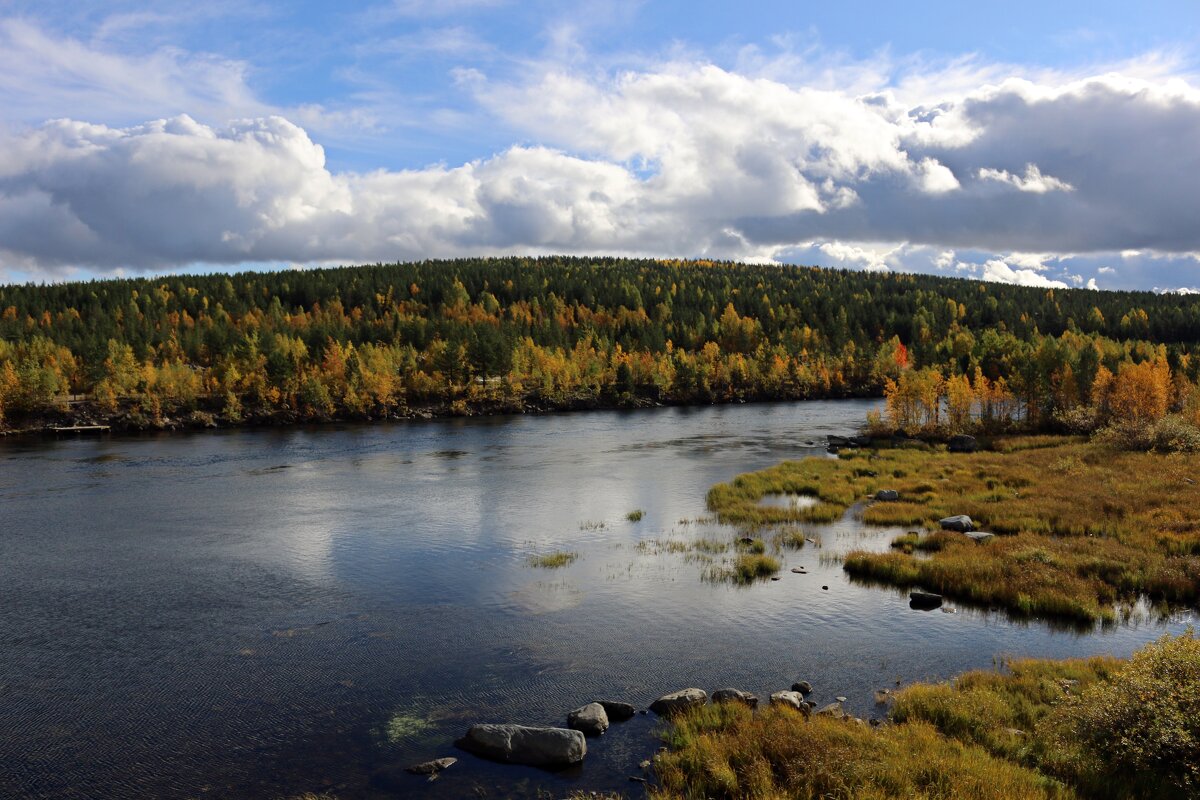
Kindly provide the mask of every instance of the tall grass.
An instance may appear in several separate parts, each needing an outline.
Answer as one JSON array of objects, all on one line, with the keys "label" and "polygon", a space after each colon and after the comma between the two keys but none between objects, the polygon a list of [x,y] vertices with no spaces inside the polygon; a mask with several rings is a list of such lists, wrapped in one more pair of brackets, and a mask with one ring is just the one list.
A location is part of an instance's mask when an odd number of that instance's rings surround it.
[{"label": "tall grass", "polygon": [[[708,494],[709,507],[725,522],[771,524],[834,516],[882,488],[897,489],[902,501],[867,505],[861,516],[865,523],[922,527],[933,535],[906,539],[891,553],[852,552],[845,560],[845,569],[857,577],[904,586],[918,585],[962,600],[1003,607],[1017,615],[1059,617],[1086,623],[1115,619],[1117,605],[1143,594],[1159,602],[1195,604],[1200,598],[1200,487],[1191,476],[1200,473],[1200,455],[1125,452],[1067,437],[1022,437],[996,441],[997,450],[963,455],[925,448],[843,452],[838,459],[816,458],[787,462],[713,487]],[[959,535],[937,533],[939,518],[959,513],[971,515],[978,527],[1003,535],[979,545]],[[759,504],[768,493],[805,493],[819,498],[818,505],[805,509],[766,507]],[[929,559],[912,555],[918,548],[931,554]]]},{"label": "tall grass", "polygon": [[554,569],[564,567],[574,562],[579,557],[578,553],[571,551],[563,551],[559,550],[551,553],[531,556],[528,561],[531,566],[541,568]]}]

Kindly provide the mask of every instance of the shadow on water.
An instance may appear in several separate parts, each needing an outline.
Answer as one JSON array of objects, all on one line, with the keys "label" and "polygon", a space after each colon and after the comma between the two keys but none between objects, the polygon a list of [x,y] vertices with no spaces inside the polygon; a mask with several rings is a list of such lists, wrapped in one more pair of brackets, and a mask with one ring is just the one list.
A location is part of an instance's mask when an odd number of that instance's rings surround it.
[{"label": "shadow on water", "polygon": [[[836,558],[851,548],[885,549],[897,530],[867,529],[850,514],[831,525],[803,525],[804,547],[780,550],[780,579],[741,586],[701,578],[736,552],[693,547],[699,539],[730,543],[734,532],[711,522],[703,500],[710,485],[785,459],[821,454],[824,435],[851,433],[876,401],[837,401],[218,432],[195,435],[0,443],[0,497],[6,521],[0,533],[0,765],[0,796],[39,798],[284,797],[306,791],[328,791],[344,797],[533,797],[596,789],[638,796],[639,764],[657,749],[656,717],[639,715],[592,741],[583,767],[562,774],[491,764],[454,750],[453,743],[475,721],[562,726],[567,711],[595,699],[625,700],[643,708],[658,695],[684,687],[738,686],[761,696],[803,678],[815,684],[817,700],[845,694],[850,711],[869,717],[878,688],[990,666],[996,653],[1054,657],[1110,652],[1123,655],[1166,631],[1181,631],[1192,615],[1160,620],[1147,611],[1109,629],[1069,631],[961,606],[957,614],[914,612],[906,594],[852,582]],[[381,785],[379,771],[442,756],[461,759],[436,782],[402,774],[399,788]],[[529,557],[558,551],[579,555],[558,570],[533,567]]]}]

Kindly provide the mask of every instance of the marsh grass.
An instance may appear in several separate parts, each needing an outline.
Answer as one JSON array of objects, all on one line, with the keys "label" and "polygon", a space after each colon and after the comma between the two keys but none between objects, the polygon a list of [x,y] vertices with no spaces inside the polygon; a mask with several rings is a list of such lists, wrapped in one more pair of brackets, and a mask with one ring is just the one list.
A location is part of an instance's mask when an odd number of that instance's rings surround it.
[{"label": "marsh grass", "polygon": [[1033,770],[996,758],[977,745],[966,744],[941,736],[931,725],[919,723],[876,729],[819,716],[808,719],[793,710],[776,706],[756,714],[741,704],[708,705],[675,719],[666,737],[671,750],[656,757],[655,770],[661,784],[650,795],[658,800],[682,798],[866,798],[870,800],[924,798],[931,800],[1024,800],[1028,798],[1073,798],[1073,794]]},{"label": "marsh grass", "polygon": [[630,512],[626,515],[626,519],[631,522],[637,522],[641,521],[644,515],[644,511],[640,509],[637,509]]},{"label": "marsh grass", "polygon": [[1180,637],[1165,637],[1140,649],[1128,662],[1108,657],[1055,661],[1026,659],[1004,662],[999,670],[969,672],[946,684],[915,684],[894,693],[889,723],[879,728],[817,716],[807,718],[789,709],[774,706],[757,714],[740,704],[707,705],[674,719],[662,734],[670,749],[654,759],[661,786],[651,793],[658,800],[682,798],[924,798],[928,800],[1015,800],[1027,798],[1074,798],[1156,800],[1197,796],[1200,786],[1200,643],[1190,632]]},{"label": "marsh grass", "polygon": [[[921,526],[932,534],[904,540],[894,553],[849,552],[843,563],[850,575],[903,587],[919,585],[959,600],[1003,608],[1018,616],[1051,616],[1086,623],[1115,620],[1117,606],[1144,594],[1158,604],[1195,604],[1200,597],[1200,487],[1191,476],[1200,472],[1200,456],[1118,451],[1074,438],[1040,436],[1002,439],[992,443],[999,450],[960,455],[924,448],[841,452],[838,459],[814,458],[784,463],[713,487],[708,494],[709,508],[726,522],[759,524],[797,522],[816,507],[823,515],[837,517],[858,500],[886,487],[899,491],[901,502],[868,504],[861,514],[866,524]],[[957,534],[936,533],[939,518],[960,513],[970,515],[979,527],[1002,535],[980,545]],[[797,509],[759,506],[763,496],[783,492],[810,494],[819,498],[817,506]]]},{"label": "marsh grass", "polygon": [[550,553],[530,556],[528,562],[530,566],[539,568],[554,569],[564,567],[572,563],[579,558],[579,554],[573,551],[566,551],[561,550]]}]

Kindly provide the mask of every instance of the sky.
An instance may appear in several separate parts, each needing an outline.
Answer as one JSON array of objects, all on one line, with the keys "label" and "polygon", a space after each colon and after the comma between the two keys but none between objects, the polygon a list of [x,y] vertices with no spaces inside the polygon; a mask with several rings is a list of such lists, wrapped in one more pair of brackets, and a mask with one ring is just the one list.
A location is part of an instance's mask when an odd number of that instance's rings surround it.
[{"label": "sky", "polygon": [[1190,2],[768,2],[405,0],[366,2],[73,2],[0,0],[0,282],[49,281],[107,276],[343,264],[510,253],[696,257],[932,273],[1038,286],[1192,291],[1200,282],[1200,3]]}]

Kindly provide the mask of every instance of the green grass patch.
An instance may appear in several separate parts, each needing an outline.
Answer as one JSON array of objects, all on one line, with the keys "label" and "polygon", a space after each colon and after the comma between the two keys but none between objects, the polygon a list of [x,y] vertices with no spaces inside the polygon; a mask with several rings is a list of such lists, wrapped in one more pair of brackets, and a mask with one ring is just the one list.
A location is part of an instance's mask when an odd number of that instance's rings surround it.
[{"label": "green grass patch", "polygon": [[571,551],[565,551],[559,550],[551,553],[531,556],[528,562],[530,566],[541,568],[552,569],[564,567],[572,563],[579,558],[578,553]]},{"label": "green grass patch", "polygon": [[637,509],[630,512],[626,515],[626,519],[631,522],[638,522],[642,520],[644,513],[642,509]]}]

